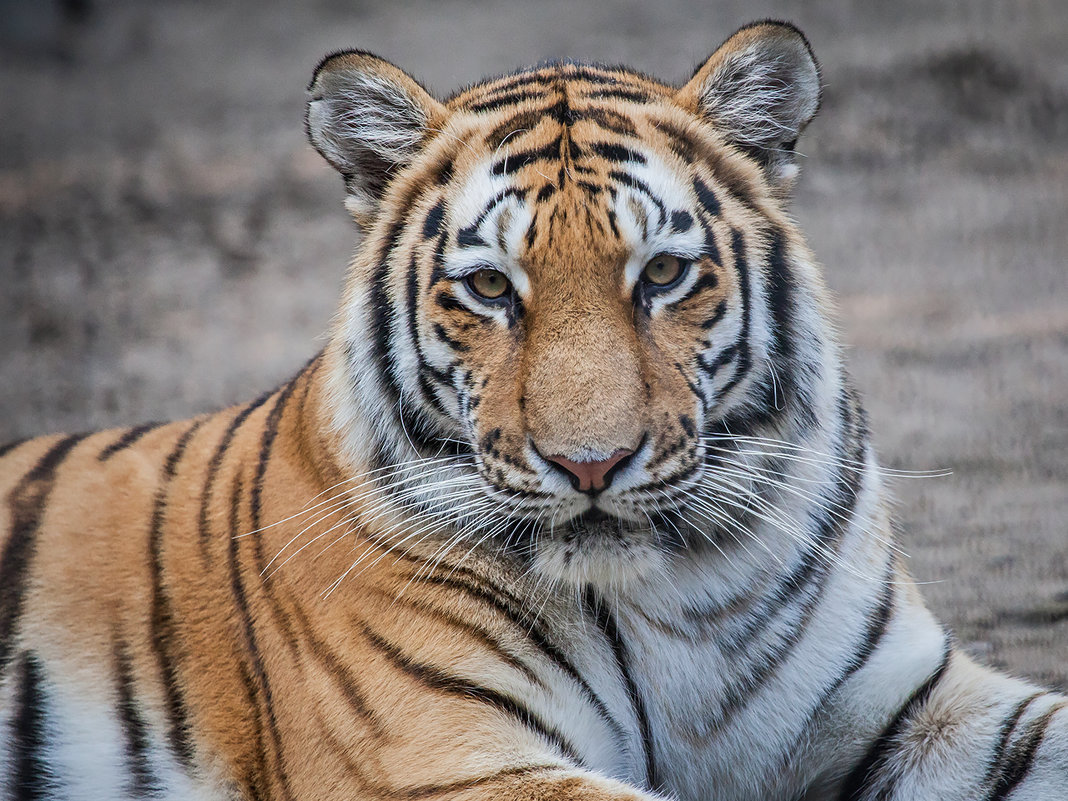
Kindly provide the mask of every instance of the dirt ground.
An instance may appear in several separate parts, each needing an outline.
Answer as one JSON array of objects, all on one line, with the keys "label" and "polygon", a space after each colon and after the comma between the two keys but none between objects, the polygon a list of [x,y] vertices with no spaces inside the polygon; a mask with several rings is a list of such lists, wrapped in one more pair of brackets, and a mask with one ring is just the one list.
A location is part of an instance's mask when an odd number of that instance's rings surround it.
[{"label": "dirt ground", "polygon": [[805,30],[823,64],[826,91],[822,112],[799,146],[806,156],[794,208],[838,295],[852,370],[866,396],[883,462],[898,469],[951,468],[948,478],[897,481],[900,535],[930,603],[970,650],[987,661],[1068,689],[1068,91],[1068,3],[1047,0],[867,3],[714,1],[512,2],[361,0],[193,2],[0,0],[0,438],[182,416],[245,399],[288,376],[317,348],[332,312],[355,234],[341,207],[341,182],[305,143],[302,125],[303,88],[322,54],[353,45],[379,52],[420,76],[440,94],[488,73],[564,55],[627,64],[678,81],[738,25],[762,17],[790,18]]}]

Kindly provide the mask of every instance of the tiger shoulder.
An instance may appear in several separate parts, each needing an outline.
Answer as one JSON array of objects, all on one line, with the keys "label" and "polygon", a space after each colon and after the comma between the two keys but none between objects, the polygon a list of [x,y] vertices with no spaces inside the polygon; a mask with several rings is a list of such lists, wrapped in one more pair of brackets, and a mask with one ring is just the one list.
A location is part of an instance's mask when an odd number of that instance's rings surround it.
[{"label": "tiger shoulder", "polygon": [[895,547],[888,504],[860,397],[845,369],[821,273],[787,207],[797,167],[794,145],[819,106],[821,74],[804,35],[788,23],[758,22],[735,33],[679,88],[622,67],[557,61],[487,80],[439,101],[400,68],[362,50],[332,54],[314,70],[306,122],[311,143],[344,179],[347,208],[363,234],[325,347],[291,380],[249,403],[187,421],[29,440],[0,448],[0,797],[11,799],[490,799],[582,801],[745,799],[1060,799],[1068,795],[1068,698],[975,664],[927,610]]}]

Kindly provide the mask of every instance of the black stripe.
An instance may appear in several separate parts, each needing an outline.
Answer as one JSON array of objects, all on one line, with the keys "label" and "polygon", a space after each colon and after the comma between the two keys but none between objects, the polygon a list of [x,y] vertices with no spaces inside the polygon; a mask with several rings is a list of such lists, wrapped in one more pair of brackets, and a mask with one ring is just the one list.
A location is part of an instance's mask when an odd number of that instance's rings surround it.
[{"label": "black stripe", "polygon": [[433,330],[436,337],[443,343],[455,352],[466,352],[470,349],[467,345],[451,337],[440,323],[435,322],[433,326]]},{"label": "black stripe", "polygon": [[671,213],[671,218],[672,228],[677,232],[684,232],[689,230],[693,224],[693,216],[684,210],[678,210]]},{"label": "black stripe", "polygon": [[510,778],[528,775],[537,772],[549,773],[568,769],[558,765],[542,765],[538,764],[506,767],[489,774],[456,780],[448,783],[400,786],[390,783],[384,783],[368,776],[368,763],[355,754],[350,743],[341,741],[333,732],[336,726],[326,721],[318,710],[314,715],[323,741],[332,751],[334,756],[357,784],[359,797],[402,799],[406,801],[417,801],[424,798],[450,796],[462,791]]},{"label": "black stripe", "polygon": [[819,722],[824,711],[842,686],[869,661],[885,633],[894,608],[894,584],[892,580],[892,569],[885,579],[880,599],[869,615],[860,641],[849,658],[841,672],[820,696],[802,729],[798,742],[806,740],[812,730]]},{"label": "black stripe", "polygon": [[597,155],[609,161],[616,162],[632,162],[640,164],[647,164],[645,156],[638,152],[618,144],[603,142],[596,142],[588,145]]},{"label": "black stripe", "polygon": [[668,141],[668,148],[683,161],[688,164],[692,163],[697,157],[697,146],[687,132],[664,120],[656,120],[653,124],[657,131],[663,135]]},{"label": "black stripe", "polygon": [[[1045,736],[1046,731],[1054,715],[1067,706],[1068,702],[1061,702],[1055,704],[1041,716],[1030,724],[1017,745],[1004,755],[999,766],[999,773],[986,801],[1004,801],[1026,777],[1032,766],[1037,752]],[[1016,720],[1023,712],[1022,708]]]},{"label": "black stripe", "polygon": [[933,673],[914,692],[898,711],[861,760],[848,775],[842,785],[838,796],[840,801],[860,801],[865,792],[881,778],[879,774],[886,768],[893,749],[898,745],[897,741],[911,717],[922,708],[947,670],[952,655],[952,651],[947,641],[940,663]]},{"label": "black stripe", "polygon": [[441,234],[443,229],[445,210],[445,200],[440,198],[428,212],[424,221],[422,233],[424,239],[429,240],[434,238]]},{"label": "black stripe", "polygon": [[432,616],[463,633],[465,639],[479,643],[487,650],[493,653],[496,658],[520,672],[530,681],[538,686],[545,687],[544,683],[535,671],[519,657],[514,654],[492,633],[473,623],[427,602],[407,597],[396,597],[387,593],[382,593],[390,603],[405,606]]},{"label": "black stripe", "polygon": [[0,445],[0,458],[2,458],[12,451],[33,438],[22,438],[8,442],[3,445]]},{"label": "black stripe", "polygon": [[545,115],[539,110],[526,109],[509,117],[499,124],[483,137],[483,142],[487,150],[496,151],[502,144],[513,140],[520,141],[540,123]]},{"label": "black stripe", "polygon": [[262,395],[239,411],[231,421],[224,433],[209,463],[201,494],[198,523],[199,541],[203,556],[207,559],[212,535],[209,519],[209,514],[214,485],[223,460],[238,430],[251,414],[266,402],[275,392],[271,391]]},{"label": "black stripe", "polygon": [[[676,302],[678,304],[683,302],[706,290],[715,289],[718,285],[718,277],[714,268],[706,268],[683,297]],[[720,303],[725,305],[725,299]],[[706,328],[712,326],[708,325]]]},{"label": "black stripe", "polygon": [[519,89],[540,86],[547,88],[560,85],[561,79],[579,80],[594,84],[616,86],[632,82],[632,71],[624,67],[614,68],[604,65],[578,63],[564,60],[545,62],[532,69],[527,68],[511,74],[489,80],[472,90],[463,90],[452,95],[446,102],[450,102],[466,91],[478,91],[476,97],[483,100],[491,99],[501,94]]},{"label": "black stripe", "polygon": [[703,162],[715,179],[718,185],[722,187],[735,199],[751,210],[761,213],[753,199],[753,186],[748,176],[713,146],[708,148],[701,140],[694,140],[688,131],[678,127],[666,120],[659,120],[654,123],[657,130],[668,139],[668,147],[681,159],[688,164],[697,161]]},{"label": "black stripe", "polygon": [[[228,562],[231,591],[234,599],[243,642],[243,650],[246,655],[255,681],[254,688],[255,694],[262,703],[259,709],[260,714],[266,716],[268,733],[271,737],[275,759],[274,772],[281,783],[285,799],[293,799],[275,714],[271,687],[258,644],[255,628],[241,571],[239,550],[242,540],[232,535],[229,539]],[[243,494],[243,481],[240,472],[235,475],[232,493],[230,529],[235,531],[239,527],[238,512],[238,503]]]},{"label": "black stripe", "polygon": [[[710,729],[720,730],[727,726],[781,667],[803,638],[805,628],[818,603],[827,573],[827,560],[813,548],[806,552],[799,566],[778,585],[770,601],[754,613],[748,623],[729,639],[724,638],[722,646],[724,652],[732,662],[737,663],[746,658],[751,666],[739,679],[730,683],[722,694],[722,700],[716,715],[706,722]],[[794,612],[794,619],[785,633],[776,633],[768,642],[753,643],[756,635],[770,631],[770,618],[786,613],[788,608]]]},{"label": "black stripe", "polygon": [[372,646],[385,655],[395,667],[430,688],[452,695],[484,703],[509,715],[528,728],[534,730],[546,740],[556,746],[562,754],[581,766],[584,762],[576,748],[555,728],[515,698],[446,672],[434,666],[416,661],[364,624],[361,628],[364,635]]},{"label": "black stripe", "polygon": [[[266,472],[271,456],[271,451],[278,433],[278,427],[287,404],[301,377],[312,362],[310,360],[303,370],[283,387],[268,414],[263,430],[256,470],[250,493],[250,531],[257,532],[261,530],[262,497]],[[258,536],[253,538],[257,545],[261,545],[263,538]],[[241,532],[232,532],[236,536]]]},{"label": "black stripe", "polygon": [[696,196],[703,209],[708,215],[710,220],[717,218],[721,215],[721,204],[712,189],[704,182],[699,178],[695,178],[693,184]]},{"label": "black stripe", "polygon": [[[836,499],[833,507],[826,501],[817,521],[816,540],[804,554],[800,564],[770,592],[741,629],[730,637],[721,636],[723,652],[729,660],[736,662],[748,656],[752,660],[761,659],[759,665],[746,672],[743,680],[734,683],[726,689],[715,726],[721,728],[746,706],[754,694],[779,670],[802,639],[807,625],[820,601],[831,561],[827,551],[838,542],[850,523],[859,490],[859,479],[851,481],[836,479],[830,486],[844,484],[849,494]],[[792,610],[795,618],[786,633],[776,634],[777,642],[772,642],[759,657],[752,656],[759,646],[751,641],[758,633],[771,630],[771,620],[788,610]],[[786,627],[781,623],[775,629],[780,632]]]},{"label": "black stripe", "polygon": [[721,351],[713,358],[704,352],[700,353],[697,358],[698,369],[707,377],[709,381],[713,380],[717,372],[723,367],[730,363],[736,358],[738,351],[737,346],[732,344]]},{"label": "black stripe", "polygon": [[639,134],[634,124],[628,117],[608,109],[595,107],[588,107],[577,112],[577,119],[590,121],[609,132],[619,135],[637,138]]},{"label": "black stripe", "polygon": [[457,590],[482,603],[491,607],[524,633],[525,637],[555,666],[577,684],[586,698],[620,739],[624,736],[623,728],[611,715],[605,703],[596,693],[565,654],[551,642],[539,618],[524,609],[522,600],[495,585],[486,585],[478,575],[463,568],[449,568],[450,575],[431,574],[419,577],[419,582],[448,587]]},{"label": "black stripe", "polygon": [[310,648],[311,654],[321,663],[324,670],[335,682],[354,713],[368,726],[377,738],[386,738],[389,734],[362,691],[359,678],[353,671],[350,665],[336,655],[329,646],[315,635],[313,627],[305,612],[298,606],[294,606],[294,616],[303,630],[303,638]]},{"label": "black stripe", "polygon": [[656,196],[648,185],[641,180],[627,173],[620,170],[613,170],[609,172],[608,177],[621,183],[645,195],[654,205],[658,209],[659,223],[661,227],[665,224],[667,217],[666,207],[660,198]]},{"label": "black stripe", "polygon": [[[458,780],[450,783],[393,789],[388,794],[390,798],[406,799],[410,801],[435,796],[446,796],[512,778],[527,776],[533,773],[550,773],[562,770],[560,765],[529,765],[505,768],[488,775]],[[503,799],[515,797],[511,792],[487,794],[483,797]]]},{"label": "black stripe", "polygon": [[742,316],[741,329],[736,344],[738,348],[738,358],[735,374],[719,393],[720,398],[725,397],[748,373],[750,366],[750,355],[749,346],[751,321],[749,267],[747,263],[743,235],[736,229],[732,229],[732,251],[734,267],[738,277]]},{"label": "black stripe", "polygon": [[151,590],[150,641],[158,662],[168,723],[168,740],[171,748],[179,762],[187,771],[192,769],[194,752],[190,736],[189,718],[180,681],[175,645],[177,637],[169,596],[164,586],[162,542],[164,518],[167,509],[169,485],[192,437],[207,419],[196,420],[180,437],[165,463],[160,486],[157,491],[148,538],[148,556]]},{"label": "black stripe", "polygon": [[721,299],[714,310],[712,315],[701,323],[701,327],[706,330],[711,328],[718,324],[725,314],[727,309],[727,303],[726,299]]},{"label": "black stripe", "polygon": [[[247,532],[259,532],[262,528],[262,499],[267,469],[271,459],[272,449],[282,417],[301,379],[307,380],[306,375],[318,358],[318,355],[309,360],[299,373],[283,388],[268,414],[262,434],[260,451],[255,474],[249,494],[249,528],[243,532],[240,528],[240,505],[244,498],[239,486],[235,484],[230,506],[230,538],[236,538]],[[299,647],[288,616],[274,597],[271,584],[265,582],[262,586],[276,620],[282,631],[284,641],[295,654]],[[253,536],[252,541],[254,563],[262,576],[266,566],[266,560],[263,553],[264,536]]]},{"label": "black stripe", "polygon": [[120,451],[129,447],[138,441],[146,434],[164,424],[157,422],[150,422],[127,430],[114,442],[107,446],[99,453],[98,458],[99,462],[104,462]]},{"label": "black stripe", "polygon": [[651,96],[644,92],[635,89],[617,88],[605,88],[589,93],[588,97],[591,99],[606,99],[610,98],[642,103],[647,103],[652,100]]},{"label": "black stripe", "polygon": [[267,764],[263,739],[263,724],[258,708],[258,697],[254,679],[247,664],[240,662],[240,673],[251,724],[253,729],[251,739],[255,745],[251,765],[242,765],[244,785],[248,788],[252,801],[264,801],[271,797],[270,784],[270,775]]},{"label": "black stripe", "polygon": [[126,643],[117,634],[113,641],[114,674],[116,679],[117,709],[120,724],[125,739],[126,755],[129,765],[129,778],[128,791],[134,798],[157,797],[163,792],[149,762],[149,739],[148,726],[135,699],[131,660]]},{"label": "black stripe", "polygon": [[[418,283],[418,262],[416,254],[413,252],[406,283],[407,296],[406,300],[408,329],[417,363],[417,373],[420,389],[424,402],[428,404],[442,417],[448,419],[449,415],[433,384],[435,380],[452,390],[451,376],[432,366],[427,359],[420,342],[418,324],[418,306],[420,295]],[[446,234],[442,232],[436,243],[435,254],[439,254],[444,246]]]},{"label": "black stripe", "polygon": [[1008,754],[1007,748],[1013,733],[1018,723],[1031,703],[1046,692],[1043,691],[1038,691],[1020,701],[1006,718],[1000,727],[998,741],[990,758],[984,784],[991,788],[986,798],[990,801],[995,798],[1000,783],[1004,780]]},{"label": "black stripe", "polygon": [[799,365],[815,375],[819,371],[815,368],[797,364],[797,353],[793,343],[798,339],[793,324],[796,303],[795,299],[796,289],[787,263],[784,237],[781,231],[775,231],[772,236],[768,259],[768,303],[774,324],[771,358],[775,361],[778,384],[788,400],[793,401],[794,411],[803,417],[803,423],[811,428],[815,423],[811,394],[797,382],[796,377]]},{"label": "black stripe", "polygon": [[488,201],[472,223],[469,228],[476,230],[480,228],[490,213],[507,198],[511,197],[524,198],[527,190],[523,188],[513,186],[499,191],[493,198]]},{"label": "black stripe", "polygon": [[494,163],[491,170],[494,175],[510,175],[529,165],[542,161],[559,159],[561,156],[560,147],[563,139],[558,135],[554,140],[538,148],[519,152],[504,156]]},{"label": "black stripe", "polygon": [[[458,231],[456,242],[458,247],[488,247],[489,243],[480,235],[476,226],[472,225],[463,228]],[[413,261],[415,257],[413,253]]]},{"label": "black stripe", "polygon": [[[431,426],[422,413],[410,404],[401,403],[401,389],[394,360],[390,358],[391,344],[395,310],[385,289],[389,276],[389,259],[400,238],[415,198],[410,196],[398,206],[387,237],[377,256],[377,263],[369,294],[373,320],[372,355],[377,372],[381,378],[386,396],[385,407],[396,410],[400,424],[407,437],[420,453],[434,453],[436,440],[428,436]],[[350,365],[354,362],[351,343],[347,355]],[[441,304],[442,292],[434,297]]]},{"label": "black stripe", "polygon": [[693,186],[702,210],[704,234],[704,250],[706,255],[718,264],[722,263],[718,245],[716,241],[713,223],[721,215],[721,206],[714,192],[701,179],[695,179]]},{"label": "black stripe", "polygon": [[0,674],[7,666],[11,657],[16,628],[22,612],[30,564],[35,550],[35,538],[53,486],[56,470],[77,444],[89,435],[79,434],[64,438],[51,447],[23,477],[7,497],[11,518],[10,534],[0,557]]},{"label": "black stripe", "polygon": [[644,700],[636,684],[629,668],[629,656],[614,617],[606,603],[597,597],[592,587],[588,587],[584,599],[586,606],[593,615],[598,626],[605,636],[610,645],[638,723],[645,759],[646,786],[654,791],[659,791],[661,784],[657,770],[650,726]]},{"label": "black stripe", "polygon": [[531,91],[527,89],[519,89],[519,90],[504,92],[488,99],[470,104],[466,107],[470,112],[477,113],[497,110],[509,105],[515,105],[525,101],[546,99],[549,95],[545,92]]},{"label": "black stripe", "polygon": [[46,741],[44,698],[42,689],[43,669],[36,655],[24,651],[15,670],[16,696],[14,700],[14,715],[11,721],[11,738],[10,790],[14,793],[10,801],[43,801],[51,796],[55,788],[52,774],[44,753]]},{"label": "black stripe", "polygon": [[471,314],[470,310],[448,289],[444,289],[434,295],[434,300],[437,305],[445,311],[456,312],[462,312],[469,315]]},{"label": "black stripe", "polygon": [[885,633],[894,609],[894,595],[895,585],[890,575],[884,579],[883,589],[878,603],[869,615],[862,638],[842,673],[834,682],[825,696],[825,700],[817,706],[822,707],[847,680],[864,666],[873,654]]},{"label": "black stripe", "polygon": [[558,76],[553,72],[546,70],[539,70],[532,72],[521,72],[516,74],[505,76],[500,79],[492,81],[486,85],[478,88],[481,90],[477,96],[483,101],[492,99],[502,94],[513,92],[519,89],[539,86],[548,87],[558,80]]}]

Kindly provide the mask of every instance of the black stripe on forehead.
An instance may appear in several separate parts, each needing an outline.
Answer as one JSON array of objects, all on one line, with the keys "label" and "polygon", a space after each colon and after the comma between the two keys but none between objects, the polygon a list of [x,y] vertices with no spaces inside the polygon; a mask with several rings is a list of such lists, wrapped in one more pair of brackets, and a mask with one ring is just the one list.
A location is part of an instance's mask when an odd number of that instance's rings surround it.
[{"label": "black stripe on forehead", "polygon": [[602,142],[591,143],[586,146],[600,157],[606,160],[616,162],[632,162],[640,164],[646,164],[647,160],[644,155],[636,151],[616,143]]},{"label": "black stripe on forehead", "polygon": [[500,123],[487,134],[483,141],[486,147],[495,150],[512,138],[531,131],[546,118],[545,110],[540,108],[522,110]]},{"label": "black stripe on forehead", "polygon": [[612,87],[612,88],[600,89],[590,95],[591,99],[606,99],[610,98],[615,99],[639,103],[648,103],[654,100],[652,96],[645,92],[635,88]]},{"label": "black stripe on forehead", "polygon": [[580,119],[587,120],[610,132],[623,136],[638,137],[638,131],[633,122],[624,115],[609,109],[592,106],[578,112]]},{"label": "black stripe on forehead", "polygon": [[[717,183],[732,196],[748,208],[756,210],[756,205],[753,197],[754,189],[749,179],[733,164],[727,161],[723,153],[713,150],[711,145],[701,141],[687,130],[667,120],[656,120],[653,124],[654,129],[665,138],[668,148],[681,160],[687,164],[704,163],[711,171]],[[720,146],[728,150],[727,146]]]},{"label": "black stripe on forehead", "polygon": [[698,178],[694,180],[694,190],[700,206],[699,215],[704,233],[704,253],[718,264],[722,262],[713,227],[713,221],[720,216],[721,208],[718,200],[710,188]]},{"label": "black stripe on forehead", "polygon": [[472,223],[459,231],[457,235],[457,245],[462,247],[469,246],[488,246],[488,242],[480,235],[479,230],[487,218],[502,202],[511,197],[522,198],[526,196],[527,189],[512,186],[500,191],[486,204]]},{"label": "black stripe on forehead", "polygon": [[423,238],[429,240],[439,236],[443,228],[445,209],[445,203],[443,198],[438,200],[428,213],[423,226]]},{"label": "black stripe on forehead", "polygon": [[533,101],[546,99],[551,96],[545,92],[526,89],[521,89],[513,91],[506,92],[489,99],[473,103],[466,107],[470,112],[479,113],[500,109],[510,105],[515,105],[525,101]]},{"label": "black stripe on forehead", "polygon": [[672,211],[671,218],[672,227],[676,232],[683,233],[687,231],[692,227],[693,223],[692,215],[683,210]]},{"label": "black stripe on forehead", "polygon": [[667,213],[666,208],[663,202],[651,189],[646,183],[624,171],[618,170],[614,170],[609,173],[609,178],[632,189],[646,196],[653,204],[657,209],[659,217],[659,224],[661,227],[665,224],[667,217]]},{"label": "black stripe on forehead", "polygon": [[489,148],[495,150],[514,138],[521,138],[535,129],[542,122],[547,120],[560,124],[573,124],[584,121],[601,128],[608,133],[634,138],[639,138],[638,130],[634,122],[624,115],[613,110],[595,106],[577,109],[567,107],[559,101],[549,106],[523,109],[496,126],[484,138],[484,144]]},{"label": "black stripe on forehead", "polygon": [[558,135],[548,143],[540,147],[516,153],[505,155],[493,164],[491,170],[494,175],[510,175],[531,164],[545,160],[559,159],[561,152],[562,137]]},{"label": "black stripe on forehead", "polygon": [[598,64],[587,64],[575,62],[550,62],[531,69],[524,69],[508,75],[483,81],[478,85],[455,93],[445,101],[449,104],[462,95],[470,93],[479,101],[489,99],[498,94],[522,87],[547,86],[562,78],[586,83],[613,86],[624,84],[638,86],[643,77],[624,67],[614,67]]}]

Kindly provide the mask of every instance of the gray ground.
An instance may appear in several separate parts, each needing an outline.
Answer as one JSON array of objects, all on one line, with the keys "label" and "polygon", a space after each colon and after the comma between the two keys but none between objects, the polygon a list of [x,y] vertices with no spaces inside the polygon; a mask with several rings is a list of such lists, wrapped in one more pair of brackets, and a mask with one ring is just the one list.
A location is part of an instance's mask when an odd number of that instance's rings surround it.
[{"label": "gray ground", "polygon": [[735,28],[753,18],[792,18],[807,32],[823,64],[827,91],[822,112],[801,143],[805,168],[794,207],[840,298],[842,330],[855,376],[866,394],[882,459],[893,468],[952,468],[952,477],[897,482],[901,536],[932,605],[972,650],[991,662],[1063,687],[1068,686],[1068,103],[1068,4],[1057,2],[747,2],[495,2],[306,2],[66,2],[67,14],[43,0],[0,0],[0,438],[181,416],[246,398],[290,375],[317,347],[332,310],[354,233],[341,208],[341,183],[303,141],[303,88],[321,54],[360,45],[411,69],[440,94],[485,74],[561,55],[624,63],[678,80]]}]

